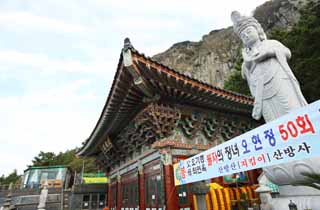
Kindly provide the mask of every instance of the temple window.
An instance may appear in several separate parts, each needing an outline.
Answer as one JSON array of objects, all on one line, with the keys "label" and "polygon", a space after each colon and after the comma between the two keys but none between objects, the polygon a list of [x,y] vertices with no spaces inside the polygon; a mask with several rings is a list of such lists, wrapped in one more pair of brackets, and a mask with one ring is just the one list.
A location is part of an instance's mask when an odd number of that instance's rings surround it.
[{"label": "temple window", "polygon": [[83,194],[82,208],[83,209],[89,209],[90,203],[90,195],[88,194],[84,195]]},{"label": "temple window", "polygon": [[179,202],[179,206],[186,205],[190,204],[189,203],[188,194],[188,185],[181,185],[177,187],[177,190]]}]

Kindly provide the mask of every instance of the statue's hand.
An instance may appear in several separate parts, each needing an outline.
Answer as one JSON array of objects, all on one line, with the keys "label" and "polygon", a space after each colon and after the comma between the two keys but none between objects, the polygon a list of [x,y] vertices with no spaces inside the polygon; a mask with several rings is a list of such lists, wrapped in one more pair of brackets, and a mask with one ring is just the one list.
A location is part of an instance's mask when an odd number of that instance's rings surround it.
[{"label": "statue's hand", "polygon": [[268,58],[268,54],[265,53],[261,53],[257,55],[252,58],[253,61],[257,63],[258,63]]},{"label": "statue's hand", "polygon": [[253,57],[252,60],[257,63],[258,63],[262,61],[271,57],[275,57],[275,53],[273,49],[271,49],[267,48],[269,49],[260,50],[260,52]]},{"label": "statue's hand", "polygon": [[252,117],[256,120],[260,120],[260,119],[262,115],[262,109],[261,105],[255,103],[254,106],[252,113]]},{"label": "statue's hand", "polygon": [[261,118],[261,111],[260,113],[258,112],[253,111],[252,113],[252,117],[256,120],[260,120]]}]

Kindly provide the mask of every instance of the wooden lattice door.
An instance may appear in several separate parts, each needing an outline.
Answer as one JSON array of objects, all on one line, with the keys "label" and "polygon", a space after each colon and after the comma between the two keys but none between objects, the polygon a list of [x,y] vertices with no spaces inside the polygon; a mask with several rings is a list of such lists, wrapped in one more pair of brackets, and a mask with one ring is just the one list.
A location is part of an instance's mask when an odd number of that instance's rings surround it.
[{"label": "wooden lattice door", "polygon": [[139,191],[138,178],[138,174],[137,170],[134,170],[134,171],[127,173],[121,177],[121,210],[138,210],[139,206]]},{"label": "wooden lattice door", "polygon": [[161,175],[160,164],[160,160],[156,160],[149,163],[144,166],[144,172],[145,176],[144,178],[145,190],[146,210],[163,210],[164,204],[165,206],[164,195],[164,189],[163,180]]}]

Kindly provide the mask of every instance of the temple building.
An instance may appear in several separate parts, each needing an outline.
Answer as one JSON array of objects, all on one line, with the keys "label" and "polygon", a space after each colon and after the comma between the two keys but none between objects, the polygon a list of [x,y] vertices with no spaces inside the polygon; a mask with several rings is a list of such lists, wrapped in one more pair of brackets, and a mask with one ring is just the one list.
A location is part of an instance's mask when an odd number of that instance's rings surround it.
[{"label": "temple building", "polygon": [[[196,209],[196,195],[192,190],[192,184],[187,184],[176,187],[174,181],[173,164],[231,139],[262,124],[251,119],[253,99],[237,93],[217,88],[180,73],[145,56],[132,47],[130,40],[126,39],[119,61],[117,69],[110,92],[100,117],[93,131],[78,152],[78,156],[95,157],[98,163],[105,171],[109,178],[107,206],[112,210],[174,210],[178,209],[187,210]],[[239,175],[210,179],[206,180],[210,186],[210,190],[207,196],[207,209],[231,209],[231,204],[241,200],[241,195],[245,192],[250,205],[257,199],[252,186],[257,183],[257,178],[260,173],[260,169],[249,171]]]}]

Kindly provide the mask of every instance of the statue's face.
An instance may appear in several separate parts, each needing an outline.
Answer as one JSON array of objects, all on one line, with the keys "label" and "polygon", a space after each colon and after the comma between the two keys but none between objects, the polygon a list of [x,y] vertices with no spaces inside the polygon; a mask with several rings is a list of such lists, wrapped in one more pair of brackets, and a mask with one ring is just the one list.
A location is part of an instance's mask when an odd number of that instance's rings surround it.
[{"label": "statue's face", "polygon": [[258,32],[255,27],[251,26],[248,27],[241,32],[240,37],[242,41],[245,45],[249,47],[253,45],[253,44],[259,40],[259,36]]}]

